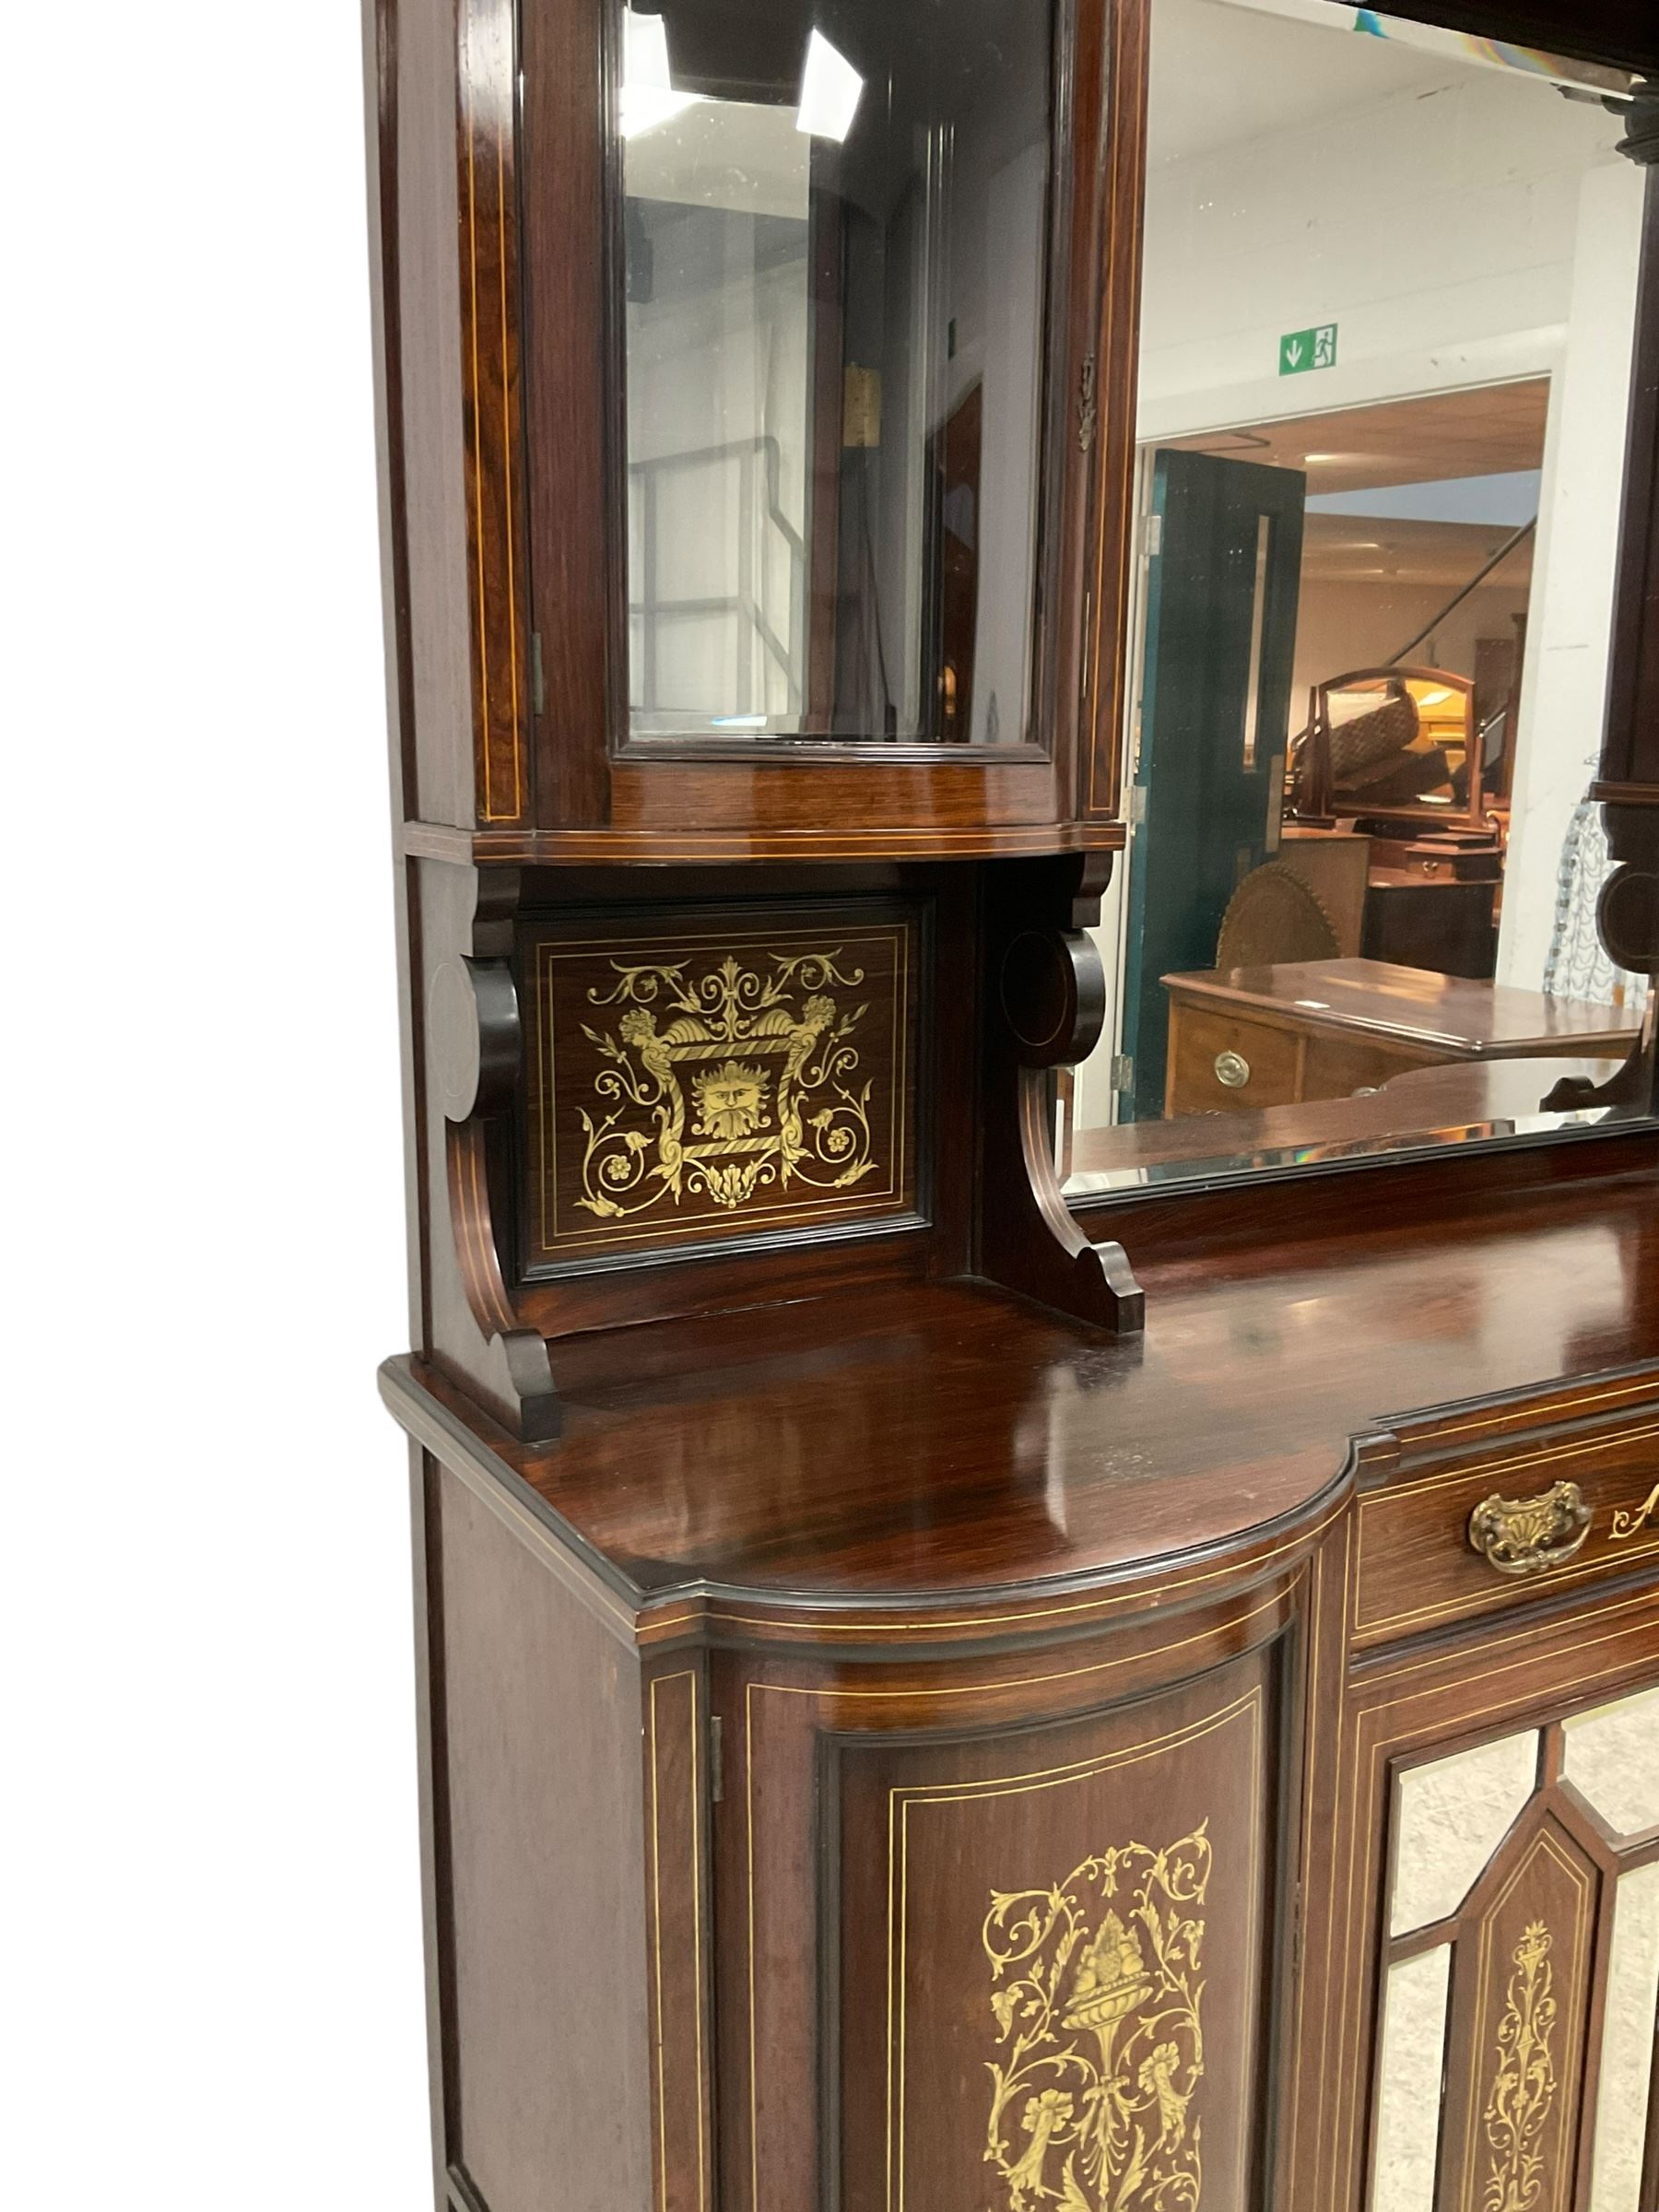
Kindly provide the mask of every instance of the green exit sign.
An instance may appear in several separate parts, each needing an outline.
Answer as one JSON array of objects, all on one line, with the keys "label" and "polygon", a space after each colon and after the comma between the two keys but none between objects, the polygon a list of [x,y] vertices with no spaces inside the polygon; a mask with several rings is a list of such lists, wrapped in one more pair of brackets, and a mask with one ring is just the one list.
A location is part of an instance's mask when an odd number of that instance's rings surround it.
[{"label": "green exit sign", "polygon": [[1279,375],[1286,376],[1335,367],[1337,356],[1337,325],[1333,323],[1284,335],[1279,341]]}]

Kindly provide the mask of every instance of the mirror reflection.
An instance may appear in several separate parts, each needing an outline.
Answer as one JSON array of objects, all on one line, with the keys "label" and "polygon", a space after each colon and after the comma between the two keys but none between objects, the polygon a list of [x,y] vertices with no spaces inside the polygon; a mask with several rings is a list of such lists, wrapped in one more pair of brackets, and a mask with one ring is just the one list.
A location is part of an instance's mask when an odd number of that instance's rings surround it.
[{"label": "mirror reflection", "polygon": [[1641,226],[1642,172],[1618,153],[1623,76],[1398,19],[1281,0],[1159,0],[1152,12],[1152,93],[1138,413],[1141,538],[1126,805],[1131,831],[1100,935],[1113,994],[1105,1037],[1063,1096],[1062,1159],[1078,1191],[1592,1122],[1647,1111],[1644,982],[1611,971],[1594,934],[1594,903],[1609,864],[1588,788],[1596,771],[1607,673]]},{"label": "mirror reflection", "polygon": [[630,724],[633,735],[1018,745],[1028,737],[1050,138],[1051,30],[1045,8],[1012,0],[669,0],[624,10],[619,121],[623,146]]}]

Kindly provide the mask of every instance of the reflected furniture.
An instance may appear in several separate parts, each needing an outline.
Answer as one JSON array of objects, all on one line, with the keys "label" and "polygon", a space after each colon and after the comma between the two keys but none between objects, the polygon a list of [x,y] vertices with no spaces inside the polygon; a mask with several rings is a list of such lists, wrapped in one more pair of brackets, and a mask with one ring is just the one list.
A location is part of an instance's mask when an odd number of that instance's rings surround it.
[{"label": "reflected furniture", "polygon": [[[381,1373],[409,1448],[435,2206],[473,2212],[1416,2212],[1521,2206],[1653,2206],[1650,1705],[1659,1677],[1659,1144],[1650,1114],[1590,1094],[1571,1125],[1452,1146],[1430,1161],[1346,1162],[1173,1194],[1064,1191],[1052,1159],[1053,1084],[1100,1037],[1107,984],[1088,931],[1121,850],[1134,524],[1134,392],[1149,34],[1147,0],[992,1],[956,10],[675,0],[657,13],[559,0],[369,0],[370,165],[409,1215],[409,1345]],[[1622,966],[1659,972],[1659,558],[1651,559],[1659,379],[1636,418],[1619,646],[1601,790],[1618,863],[1602,924]],[[1338,961],[1354,1005],[1396,993],[1396,1018],[1295,1027],[1297,988],[1193,1001],[1194,1018],[1262,1026],[1294,1088],[1300,1053],[1346,1051],[1359,1080],[1417,1060],[1618,1044],[1617,1021],[1471,1027]],[[1597,0],[1571,34],[1659,65],[1635,14]],[[1459,21],[1500,39],[1544,37],[1555,15],[1461,0]]]},{"label": "reflected furniture", "polygon": [[1169,1085],[1165,1112],[1171,1115],[1263,1108],[1377,1088],[1406,1069],[1605,1050],[1623,1055],[1637,1043],[1641,1024],[1630,1012],[1365,959],[1295,962],[1167,976],[1162,980],[1170,1000]]},{"label": "reflected furniture", "polygon": [[1496,912],[1503,867],[1503,836],[1499,818],[1489,809],[1474,680],[1444,668],[1393,665],[1350,673],[1312,688],[1307,727],[1292,756],[1286,832],[1307,853],[1346,821],[1373,839],[1360,949],[1368,958],[1478,979],[1492,975],[1496,950]]}]

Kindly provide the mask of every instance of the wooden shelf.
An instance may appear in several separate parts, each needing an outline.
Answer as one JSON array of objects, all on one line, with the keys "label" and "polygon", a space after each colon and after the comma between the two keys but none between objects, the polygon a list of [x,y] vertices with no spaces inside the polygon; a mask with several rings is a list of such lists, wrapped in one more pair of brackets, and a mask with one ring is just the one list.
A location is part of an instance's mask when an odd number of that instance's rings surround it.
[{"label": "wooden shelf", "polygon": [[[1524,1197],[1435,1233],[1405,1227],[1334,1248],[1295,1245],[1223,1268],[1152,1270],[1146,1336],[1112,1338],[977,1284],[874,1287],[776,1307],[567,1338],[551,1348],[566,1432],[551,1446],[516,1443],[430,1367],[401,1359],[383,1370],[388,1400],[406,1425],[430,1418],[526,1488],[618,1594],[647,1607],[715,1590],[787,1607],[1041,1606],[1056,1593],[1129,1583],[1153,1566],[1225,1555],[1235,1576],[1241,1550],[1286,1542],[1313,1524],[1348,1463],[1350,1441],[1416,1408],[1547,1389],[1659,1356],[1659,1175]],[[1548,1292],[1563,1236],[1573,1245],[1571,1300]],[[1516,1300],[1516,1280],[1535,1281],[1536,1296]]]}]

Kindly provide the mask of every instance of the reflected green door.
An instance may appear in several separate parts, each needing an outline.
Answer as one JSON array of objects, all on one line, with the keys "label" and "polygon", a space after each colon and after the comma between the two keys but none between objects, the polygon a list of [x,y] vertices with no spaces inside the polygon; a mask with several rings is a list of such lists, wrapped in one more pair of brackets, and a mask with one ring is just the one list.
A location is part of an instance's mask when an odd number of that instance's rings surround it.
[{"label": "reflected green door", "polygon": [[1138,752],[1132,799],[1123,1050],[1132,1064],[1119,1100],[1122,1121],[1155,1120],[1164,1112],[1169,1007],[1163,975],[1213,967],[1221,919],[1238,881],[1277,849],[1290,716],[1305,486],[1301,473],[1182,451],[1162,451],[1156,456]]}]

